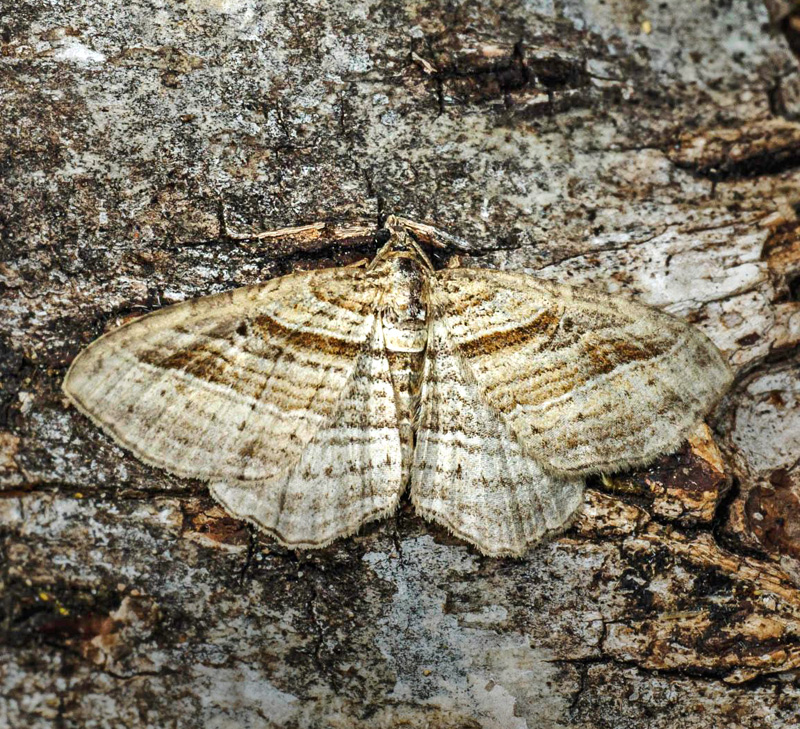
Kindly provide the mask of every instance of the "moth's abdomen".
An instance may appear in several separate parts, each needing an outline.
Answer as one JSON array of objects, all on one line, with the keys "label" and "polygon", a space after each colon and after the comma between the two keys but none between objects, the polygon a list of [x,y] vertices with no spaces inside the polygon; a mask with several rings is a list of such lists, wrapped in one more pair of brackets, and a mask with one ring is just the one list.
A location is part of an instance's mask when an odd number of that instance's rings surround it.
[{"label": "moth's abdomen", "polygon": [[387,278],[387,286],[381,314],[385,349],[387,354],[395,395],[402,452],[402,468],[404,483],[409,480],[414,446],[414,423],[419,401],[420,388],[428,335],[429,299],[428,275],[424,267],[416,257],[403,252],[390,257],[382,263],[383,273]]}]

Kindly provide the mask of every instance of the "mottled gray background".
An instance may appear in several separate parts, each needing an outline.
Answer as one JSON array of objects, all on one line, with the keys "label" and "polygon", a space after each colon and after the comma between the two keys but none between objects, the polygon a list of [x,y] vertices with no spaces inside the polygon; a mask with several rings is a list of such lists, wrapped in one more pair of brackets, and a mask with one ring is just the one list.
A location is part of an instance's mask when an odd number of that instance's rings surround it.
[{"label": "mottled gray background", "polygon": [[[789,1],[518,0],[510,2],[269,2],[265,0],[95,1],[0,0],[0,728],[98,727],[547,729],[551,728],[792,727],[800,720],[800,224],[800,72],[800,10]],[[566,535],[519,560],[487,560],[403,507],[397,516],[317,553],[293,555],[223,514],[199,483],[179,480],[135,461],[67,405],[58,388],[69,361],[87,342],[134,314],[306,267],[341,264],[374,252],[370,247],[231,240],[220,221],[243,233],[322,220],[376,223],[393,211],[459,235],[471,253],[464,265],[504,267],[631,294],[690,320],[713,338],[737,369],[737,383],[712,424],[720,450],[699,435],[676,456],[589,489],[584,515]]]}]

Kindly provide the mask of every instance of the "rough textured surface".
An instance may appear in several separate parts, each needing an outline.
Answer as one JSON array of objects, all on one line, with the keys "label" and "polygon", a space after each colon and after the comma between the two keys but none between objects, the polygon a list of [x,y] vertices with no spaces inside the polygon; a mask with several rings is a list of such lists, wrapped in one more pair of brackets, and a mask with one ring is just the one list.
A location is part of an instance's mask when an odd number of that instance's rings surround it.
[{"label": "rough textured surface", "polygon": [[[0,5],[0,276],[2,281],[0,427],[2,628],[0,726],[259,727],[789,727],[797,724],[800,581],[798,417],[800,102],[796,10],[780,1],[766,7],[758,3],[457,2],[270,3],[251,0],[61,4],[6,1]],[[336,247],[325,234],[243,241],[222,233],[266,230],[324,219],[362,224],[392,210],[450,231],[469,265],[496,266],[632,294],[693,321],[720,346],[737,370],[737,384],[713,424],[722,458],[695,442],[646,471],[589,488],[585,512],[567,534],[521,561],[484,559],[402,507],[397,519],[308,557],[293,557],[219,512],[200,484],[169,477],[127,456],[64,402],[57,388],[72,357],[111,322],[169,303],[311,267],[352,262],[374,251],[367,241]]]}]

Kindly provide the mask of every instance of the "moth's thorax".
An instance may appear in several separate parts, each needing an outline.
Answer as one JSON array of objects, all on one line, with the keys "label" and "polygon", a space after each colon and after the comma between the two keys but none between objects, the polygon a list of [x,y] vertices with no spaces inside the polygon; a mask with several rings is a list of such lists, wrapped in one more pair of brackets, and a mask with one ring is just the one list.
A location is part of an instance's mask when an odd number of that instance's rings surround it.
[{"label": "moth's thorax", "polygon": [[380,308],[386,349],[390,352],[423,352],[426,344],[429,301],[429,273],[423,262],[411,251],[392,251],[379,261],[373,270],[375,275],[381,277],[384,289]]}]

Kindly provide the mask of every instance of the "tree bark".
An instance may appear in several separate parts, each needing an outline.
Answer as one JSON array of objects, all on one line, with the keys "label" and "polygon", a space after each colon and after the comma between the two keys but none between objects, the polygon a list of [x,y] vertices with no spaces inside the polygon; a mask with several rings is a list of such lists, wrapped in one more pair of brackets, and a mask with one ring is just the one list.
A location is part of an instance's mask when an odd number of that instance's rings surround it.
[{"label": "tree bark", "polygon": [[[0,288],[2,292],[0,422],[0,727],[537,727],[792,727],[800,720],[800,225],[800,72],[784,33],[797,44],[796,8],[784,2],[760,2],[606,3],[591,0],[400,3],[385,1],[342,3],[212,0],[70,3],[0,0]],[[737,370],[736,384],[708,428],[700,425],[681,450],[644,470],[591,481],[582,515],[569,532],[518,560],[485,558],[403,506],[397,514],[323,550],[296,554],[277,546],[215,505],[204,487],[138,463],[67,405],[58,388],[70,361],[86,343],[131,315],[304,268],[347,264],[376,251],[369,235],[339,246],[324,237],[241,240],[233,235],[323,220],[373,226],[390,211],[452,233],[464,265],[507,268],[633,295],[694,322],[716,342]]]}]

